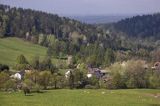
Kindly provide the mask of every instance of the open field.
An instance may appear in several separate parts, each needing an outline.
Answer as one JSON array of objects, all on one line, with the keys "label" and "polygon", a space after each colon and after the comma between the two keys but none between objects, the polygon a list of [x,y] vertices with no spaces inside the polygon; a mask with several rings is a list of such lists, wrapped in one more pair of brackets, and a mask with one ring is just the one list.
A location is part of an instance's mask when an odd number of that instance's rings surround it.
[{"label": "open field", "polygon": [[87,90],[83,89],[85,90],[57,90],[47,91],[44,93],[38,93],[40,94],[34,93],[29,96],[23,96],[25,95],[21,92],[22,93],[12,93],[0,92],[0,106],[160,106],[160,97],[157,97],[156,94],[158,95],[160,94],[160,90],[150,90],[152,89],[144,90],[145,89],[137,90],[138,89],[132,90],[107,90],[103,89],[97,90]]},{"label": "open field", "polygon": [[[20,39],[19,38],[15,38],[11,37],[13,38],[8,38],[0,39],[0,63],[5,64],[12,66],[14,66],[16,63],[16,59],[18,55],[22,54],[30,61],[32,57],[37,55],[40,56],[41,59],[43,59],[46,55],[47,48],[34,44],[28,42]],[[53,62],[57,62],[57,59],[52,59]]]}]

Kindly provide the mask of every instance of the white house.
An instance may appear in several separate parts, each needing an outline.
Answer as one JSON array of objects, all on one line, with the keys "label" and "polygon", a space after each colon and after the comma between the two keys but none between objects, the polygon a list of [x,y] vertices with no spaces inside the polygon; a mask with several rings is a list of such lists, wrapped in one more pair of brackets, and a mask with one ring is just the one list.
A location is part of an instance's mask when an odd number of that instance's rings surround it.
[{"label": "white house", "polygon": [[16,74],[9,76],[12,78],[20,80],[22,79],[22,77],[20,73],[14,73]]},{"label": "white house", "polygon": [[68,78],[69,77],[72,70],[68,70],[65,74],[65,77]]},{"label": "white house", "polygon": [[87,74],[87,78],[91,78],[92,76],[92,74]]}]

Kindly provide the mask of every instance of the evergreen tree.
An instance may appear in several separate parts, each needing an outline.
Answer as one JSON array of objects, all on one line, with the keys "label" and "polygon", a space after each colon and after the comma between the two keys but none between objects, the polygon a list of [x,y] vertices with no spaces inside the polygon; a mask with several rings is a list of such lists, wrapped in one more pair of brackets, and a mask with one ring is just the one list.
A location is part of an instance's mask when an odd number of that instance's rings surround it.
[{"label": "evergreen tree", "polygon": [[22,54],[18,56],[17,59],[17,64],[28,64],[28,62],[24,55],[23,56]]}]

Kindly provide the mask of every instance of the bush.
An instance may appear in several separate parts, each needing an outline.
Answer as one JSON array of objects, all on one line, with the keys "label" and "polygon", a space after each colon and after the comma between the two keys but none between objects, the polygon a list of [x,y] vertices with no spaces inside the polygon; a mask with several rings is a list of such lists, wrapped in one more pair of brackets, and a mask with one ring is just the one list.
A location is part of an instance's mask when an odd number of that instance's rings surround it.
[{"label": "bush", "polygon": [[150,86],[150,88],[160,88],[160,74],[156,73],[154,73],[154,74],[150,76],[149,80]]},{"label": "bush", "polygon": [[24,69],[28,68],[28,64],[16,64],[16,66],[14,68],[17,70],[26,70]]},{"label": "bush", "polygon": [[9,71],[9,66],[7,65],[0,64],[0,73],[2,71],[6,71],[4,70]]},{"label": "bush", "polygon": [[125,76],[126,84],[128,88],[147,88],[148,86],[148,80],[146,76],[147,76],[147,71],[144,66],[145,65],[143,61],[137,60],[139,61],[130,61],[127,66],[126,69],[125,75],[123,76]]},{"label": "bush", "polygon": [[112,74],[112,75],[106,83],[106,87],[109,89],[119,89],[126,88],[125,82],[120,74],[121,73],[115,72],[113,73]]},{"label": "bush", "polygon": [[132,60],[130,61],[128,61],[122,64],[118,63],[113,64],[110,68],[111,72],[109,77],[107,79],[107,83],[106,81],[107,88],[111,89],[132,88],[147,88],[148,86],[148,81],[149,83],[148,76],[148,70],[146,69],[145,68],[146,65],[144,61],[140,60],[135,60],[137,61]]},{"label": "bush", "polygon": [[25,86],[23,86],[23,89],[25,96],[30,93],[30,91],[29,87]]},{"label": "bush", "polygon": [[16,88],[16,81],[11,79],[7,81],[6,81],[4,85],[5,91],[12,90],[14,90],[15,92]]},{"label": "bush", "polygon": [[32,92],[35,92],[40,93],[41,91],[41,86],[39,84],[35,84],[32,88]]},{"label": "bush", "polygon": [[33,89],[31,88],[35,85],[34,84],[31,80],[27,79],[25,79],[23,83],[25,84],[23,86],[28,88],[31,89]]},{"label": "bush", "polygon": [[39,85],[43,86],[45,90],[46,88],[47,90],[47,87],[49,84],[51,80],[51,72],[49,71],[43,71],[39,73],[39,76],[38,81]]},{"label": "bush", "polygon": [[100,86],[99,79],[95,76],[92,77],[88,79],[88,84],[92,86],[94,86],[94,88],[100,88]]},{"label": "bush", "polygon": [[0,75],[0,89],[4,89],[5,88],[4,85],[9,79],[10,78],[8,74],[4,72],[1,72]]}]

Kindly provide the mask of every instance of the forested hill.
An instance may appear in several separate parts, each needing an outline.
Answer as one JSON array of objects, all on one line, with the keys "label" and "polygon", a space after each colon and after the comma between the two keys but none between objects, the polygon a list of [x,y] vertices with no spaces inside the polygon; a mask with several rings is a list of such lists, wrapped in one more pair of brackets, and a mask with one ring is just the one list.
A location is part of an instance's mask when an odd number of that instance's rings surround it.
[{"label": "forested hill", "polygon": [[[59,58],[64,58],[69,55],[70,55],[74,56],[75,62],[81,61],[90,64],[97,66],[104,64],[105,58],[109,58],[113,55],[113,50],[120,48],[116,43],[115,39],[103,30],[101,28],[91,25],[82,23],[78,21],[63,17],[59,17],[58,15],[55,15],[39,11],[35,11],[30,9],[14,8],[4,5],[0,5],[0,36],[1,38],[10,37],[17,37],[31,42],[37,44],[47,47],[48,47],[47,54],[47,56],[51,56]],[[107,59],[106,61],[109,65],[113,61],[112,57],[108,63]]]},{"label": "forested hill", "polygon": [[160,13],[155,14],[149,15],[137,16],[130,18],[125,19],[118,22],[114,24],[115,29],[119,31],[121,31],[127,34],[128,36],[133,37],[138,37],[143,38],[148,37],[152,37],[156,39],[160,39]]},{"label": "forested hill", "polygon": [[[30,9],[15,8],[11,8],[5,5],[0,5],[0,38],[11,37],[17,37],[31,42],[37,44],[47,47],[47,56],[52,56],[58,58],[66,58],[66,56],[71,55],[73,56],[73,62],[74,64],[83,62],[84,63],[91,65],[95,67],[110,65],[116,61],[122,61],[127,60],[133,58],[138,59],[136,58],[150,59],[151,55],[149,54],[157,45],[154,44],[134,42],[130,39],[121,37],[116,37],[120,35],[119,33],[114,33],[100,26],[96,26],[87,24],[74,20],[56,15],[51,14],[39,11],[35,11]],[[130,27],[130,24],[134,18],[124,20],[119,22],[114,25],[118,29],[122,28],[126,33],[130,29],[141,31],[138,27],[141,25],[135,23],[141,23],[142,29],[146,27],[152,28],[149,26],[145,26],[145,24],[158,25],[158,17],[156,22],[153,18],[153,23],[144,19],[144,20],[140,17],[135,17],[135,22],[133,20],[133,24],[134,28]],[[148,33],[150,36],[150,32],[146,32],[148,36]],[[133,32],[133,35],[138,34]],[[155,28],[159,28],[156,25]],[[128,33],[132,35],[132,32]],[[156,36],[158,37],[158,31]],[[144,21],[144,26],[143,22]],[[151,30],[146,30],[149,31]]]},{"label": "forested hill", "polygon": [[76,38],[80,40],[84,40],[88,42],[94,42],[97,38],[97,36],[98,34],[103,35],[103,31],[100,30],[93,26],[87,24],[81,23],[78,21],[72,20],[64,17],[60,17],[57,15],[46,13],[40,11],[36,11],[29,9],[15,8],[11,8],[8,6],[4,5],[0,5],[0,36],[3,37],[14,36],[18,37],[25,38],[29,36],[36,39],[36,36],[39,36],[39,34],[54,35],[58,39],[68,40],[69,39]]}]

